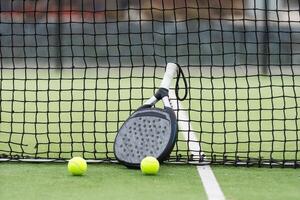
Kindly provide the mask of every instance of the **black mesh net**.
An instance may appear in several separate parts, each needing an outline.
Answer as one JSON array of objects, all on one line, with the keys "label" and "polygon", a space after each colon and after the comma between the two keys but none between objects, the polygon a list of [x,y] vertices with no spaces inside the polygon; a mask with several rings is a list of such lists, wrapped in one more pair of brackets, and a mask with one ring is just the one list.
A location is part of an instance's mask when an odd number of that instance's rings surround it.
[{"label": "black mesh net", "polygon": [[116,132],[131,113],[148,99],[158,87],[168,62],[175,62],[181,65],[188,81],[188,98],[183,102],[178,102],[171,87],[171,100],[177,114],[179,128],[178,139],[168,162],[202,164],[211,163],[232,164],[298,166],[300,159],[299,149],[300,105],[300,30],[299,1],[292,0],[127,0],[6,0],[0,2],[0,160],[36,160],[40,161],[65,160],[75,156],[82,156],[87,159],[97,161],[115,161],[113,145]]}]

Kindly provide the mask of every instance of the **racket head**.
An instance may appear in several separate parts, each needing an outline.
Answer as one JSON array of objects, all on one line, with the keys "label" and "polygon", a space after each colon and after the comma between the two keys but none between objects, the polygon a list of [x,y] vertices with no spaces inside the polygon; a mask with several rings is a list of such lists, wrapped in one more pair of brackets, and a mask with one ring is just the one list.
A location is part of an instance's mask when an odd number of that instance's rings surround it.
[{"label": "racket head", "polygon": [[177,136],[177,123],[174,111],[168,107],[163,108],[165,109],[155,108],[149,108],[144,106],[139,109],[130,116],[122,126],[117,134],[114,145],[114,150],[115,156],[119,162],[130,168],[139,168],[141,160],[147,156],[152,156],[158,159],[159,162],[162,162],[167,159],[174,147]]}]

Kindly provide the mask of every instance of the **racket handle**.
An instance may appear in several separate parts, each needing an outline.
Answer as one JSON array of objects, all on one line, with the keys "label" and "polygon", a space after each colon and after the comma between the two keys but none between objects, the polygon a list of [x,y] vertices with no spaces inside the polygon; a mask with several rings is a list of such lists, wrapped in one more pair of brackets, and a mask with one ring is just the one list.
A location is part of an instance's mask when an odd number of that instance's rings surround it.
[{"label": "racket handle", "polygon": [[172,63],[168,63],[166,69],[166,71],[164,75],[163,79],[161,83],[160,88],[164,88],[168,90],[169,90],[169,89],[171,82],[177,71],[177,67],[178,68],[176,64]]}]

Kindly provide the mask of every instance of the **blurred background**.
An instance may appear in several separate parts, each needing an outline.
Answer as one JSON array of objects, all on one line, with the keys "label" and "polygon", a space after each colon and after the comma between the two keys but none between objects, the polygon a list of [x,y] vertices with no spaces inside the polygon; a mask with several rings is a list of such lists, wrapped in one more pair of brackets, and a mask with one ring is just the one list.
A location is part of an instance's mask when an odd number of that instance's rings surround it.
[{"label": "blurred background", "polygon": [[[123,20],[135,19],[150,20],[180,20],[200,18],[198,19],[249,19],[251,17],[262,15],[263,10],[265,10],[267,1],[269,11],[278,11],[281,16],[287,20],[288,15],[287,11],[295,11],[289,14],[299,15],[299,1],[295,0],[262,1],[256,0],[252,1],[248,0],[189,0],[185,1],[177,0],[117,0],[113,0],[109,1],[105,0],[45,0],[19,0],[11,1],[1,1],[1,16],[2,20],[9,20],[13,16],[13,22],[22,21],[30,22],[35,20],[42,21],[46,18],[56,20],[57,11],[62,12],[62,19],[65,21],[95,20],[100,21]],[[96,19],[90,15],[97,15]]]},{"label": "blurred background", "polygon": [[199,66],[274,66],[292,66],[300,64],[300,52],[299,1],[293,0],[262,1],[258,0],[163,0],[77,0],[7,0],[0,3],[1,16],[0,14],[1,60],[6,63],[0,67],[18,67],[47,68],[50,61],[51,66],[60,68],[81,67],[122,66],[146,66],[163,65],[167,62],[172,61],[178,62],[182,65]]}]

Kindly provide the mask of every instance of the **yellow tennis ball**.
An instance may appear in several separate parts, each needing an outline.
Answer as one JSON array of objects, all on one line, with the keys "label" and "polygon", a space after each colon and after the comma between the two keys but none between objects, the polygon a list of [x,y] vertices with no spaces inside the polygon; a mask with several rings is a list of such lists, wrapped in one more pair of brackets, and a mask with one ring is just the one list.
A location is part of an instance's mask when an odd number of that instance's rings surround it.
[{"label": "yellow tennis ball", "polygon": [[143,174],[150,175],[156,175],[158,173],[160,165],[158,161],[155,157],[149,156],[145,157],[141,162],[140,167]]},{"label": "yellow tennis ball", "polygon": [[83,158],[79,157],[73,157],[70,161],[69,159],[68,166],[68,171],[73,175],[80,176],[78,175],[83,175],[87,170],[87,164],[86,162]]}]

